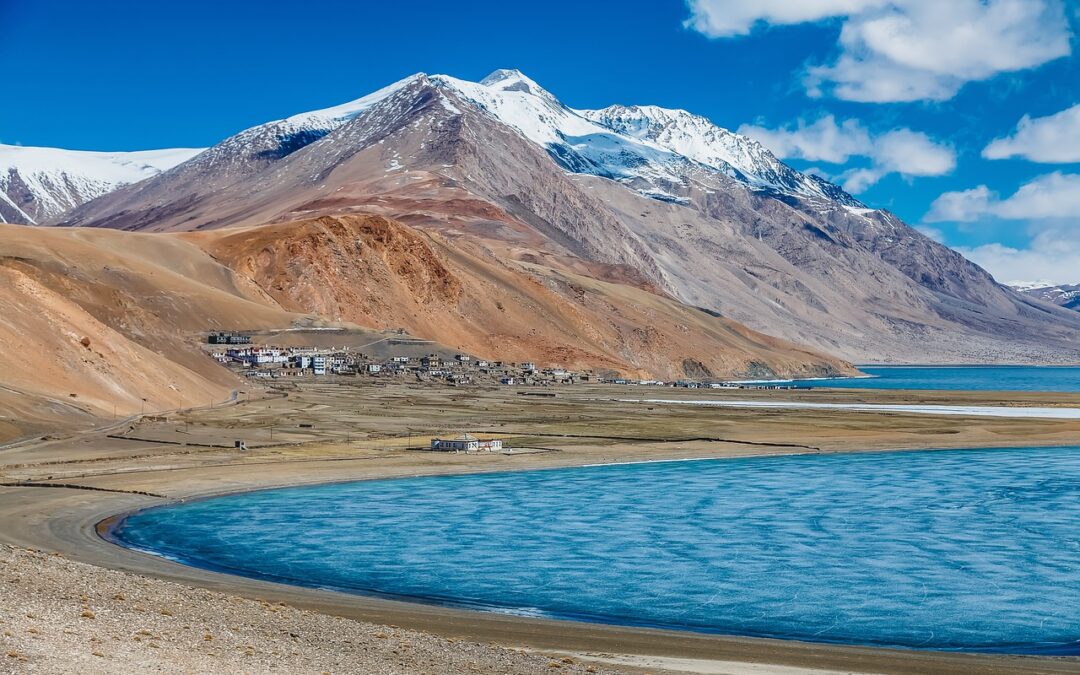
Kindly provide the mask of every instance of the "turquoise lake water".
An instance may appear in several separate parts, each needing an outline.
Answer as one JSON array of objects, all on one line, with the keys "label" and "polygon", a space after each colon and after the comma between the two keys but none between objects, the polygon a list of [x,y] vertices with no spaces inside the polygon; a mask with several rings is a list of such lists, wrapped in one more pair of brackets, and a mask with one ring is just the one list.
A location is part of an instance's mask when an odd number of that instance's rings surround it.
[{"label": "turquoise lake water", "polygon": [[1080,645],[1080,447],[777,457],[627,464],[525,472],[381,480],[247,493],[150,509],[127,517],[111,534],[119,543],[190,564],[263,579],[517,614],[738,635],[930,649],[1076,654]]},{"label": "turquoise lake water", "polygon": [[955,366],[951,367],[923,366],[861,366],[860,370],[873,377],[865,378],[845,378],[822,380],[800,380],[795,383],[805,386],[880,389],[1028,391],[1080,392],[1080,367],[979,366]]}]

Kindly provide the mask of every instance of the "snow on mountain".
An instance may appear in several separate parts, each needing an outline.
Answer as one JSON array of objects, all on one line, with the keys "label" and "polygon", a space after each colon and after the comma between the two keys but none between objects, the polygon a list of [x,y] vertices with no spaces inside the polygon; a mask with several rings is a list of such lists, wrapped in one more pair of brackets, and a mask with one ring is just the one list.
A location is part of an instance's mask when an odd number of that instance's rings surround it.
[{"label": "snow on mountain", "polygon": [[78,205],[109,192],[121,185],[140,181],[188,160],[203,150],[183,148],[130,152],[96,152],[68,150],[53,148],[0,145],[0,222],[35,224],[57,217]]},{"label": "snow on mountain", "polygon": [[1030,281],[1022,281],[1018,280],[1009,282],[1006,284],[1015,290],[1022,292],[1026,292],[1041,289],[1047,289],[1056,285],[1051,281],[1046,280]]},{"label": "snow on mountain", "polygon": [[729,175],[754,188],[834,201],[857,208],[863,205],[838,187],[815,176],[803,174],[786,165],[757,141],[720,127],[703,117],[678,109],[668,109],[650,105],[640,106],[615,105],[599,110],[578,110],[579,114],[620,134],[654,144]]},{"label": "snow on mountain", "polygon": [[436,75],[429,78],[436,86],[449,90],[480,108],[542,147],[566,170],[575,173],[586,173],[622,181],[644,180],[647,184],[641,192],[663,195],[663,190],[657,184],[681,182],[690,167],[688,159],[653,143],[629,137],[589,120],[563,104],[532,80],[516,70],[498,70],[478,84],[443,75]]},{"label": "snow on mountain", "polygon": [[[107,160],[125,173],[108,176],[100,170],[65,173],[65,167],[78,165],[69,159],[41,154],[39,174],[22,180],[7,177],[8,184],[28,184],[27,190],[13,190],[0,183],[0,216],[25,222],[41,222],[59,217],[74,207],[127,183],[131,183],[171,168],[169,175],[217,191],[259,172],[279,160],[319,140],[413,84],[426,81],[485,112],[544,149],[566,172],[596,175],[615,180],[648,197],[673,202],[684,201],[685,190],[700,173],[721,174],[760,192],[828,200],[846,207],[863,208],[862,204],[833,184],[789,168],[757,142],[714,125],[705,118],[682,111],[649,106],[617,106],[591,111],[572,110],[519,70],[498,70],[477,83],[442,75],[415,74],[358,99],[340,105],[299,114],[249,128],[204,151],[161,151],[163,161],[153,167],[149,154],[144,160],[150,168],[135,170],[140,153],[83,153],[85,161]],[[41,153],[65,153],[40,148]]]},{"label": "snow on mountain", "polygon": [[1056,285],[1051,282],[1040,281],[1036,282],[1013,282],[1009,284],[1012,288],[1025,294],[1066,308],[1080,310],[1080,284],[1071,285],[1067,284]]},{"label": "snow on mountain", "polygon": [[861,208],[862,204],[836,186],[817,177],[805,175],[784,164],[758,142],[716,126],[706,119],[681,110],[670,110],[654,106],[613,106],[600,110],[572,110],[518,70],[497,70],[478,84],[443,75],[431,76],[432,82],[467,99],[542,147],[568,172],[593,174],[623,182],[649,197],[679,201],[667,192],[671,185],[686,185],[695,170],[703,169],[724,174],[756,190],[833,201],[845,206]]},{"label": "snow on mountain", "polygon": [[244,173],[281,158],[321,138],[381,101],[424,76],[418,74],[403,79],[358,99],[332,107],[303,113],[255,126],[230,137],[210,148],[186,165],[184,169],[204,172],[211,167],[221,170],[222,165],[233,165],[233,173]]}]

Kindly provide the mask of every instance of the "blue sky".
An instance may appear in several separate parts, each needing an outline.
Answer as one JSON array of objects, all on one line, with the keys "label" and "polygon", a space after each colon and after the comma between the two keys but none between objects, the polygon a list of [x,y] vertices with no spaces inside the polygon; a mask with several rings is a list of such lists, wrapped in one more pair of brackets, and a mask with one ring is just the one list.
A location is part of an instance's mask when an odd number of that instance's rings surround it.
[{"label": "blue sky", "polygon": [[448,3],[280,2],[67,2],[0,0],[0,60],[8,77],[9,96],[0,110],[0,142],[97,150],[125,150],[208,145],[253,124],[353,99],[414,72],[443,73],[474,80],[499,67],[517,67],[575,108],[642,103],[689,109],[723,126],[753,135],[798,168],[811,169],[843,184],[872,206],[889,209],[987,267],[1001,280],[1028,279],[1080,282],[1080,113],[1079,0],[652,0],[645,2]]}]

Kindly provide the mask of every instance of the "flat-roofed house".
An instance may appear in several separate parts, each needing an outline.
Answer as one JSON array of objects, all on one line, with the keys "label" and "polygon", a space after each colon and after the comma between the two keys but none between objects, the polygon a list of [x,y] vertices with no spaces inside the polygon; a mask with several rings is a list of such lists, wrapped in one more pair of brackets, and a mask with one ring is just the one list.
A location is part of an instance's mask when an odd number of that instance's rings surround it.
[{"label": "flat-roofed house", "polygon": [[443,439],[435,438],[431,439],[431,450],[458,452],[467,452],[484,450],[487,451],[502,451],[502,440],[498,439],[480,439],[467,433],[453,439]]}]

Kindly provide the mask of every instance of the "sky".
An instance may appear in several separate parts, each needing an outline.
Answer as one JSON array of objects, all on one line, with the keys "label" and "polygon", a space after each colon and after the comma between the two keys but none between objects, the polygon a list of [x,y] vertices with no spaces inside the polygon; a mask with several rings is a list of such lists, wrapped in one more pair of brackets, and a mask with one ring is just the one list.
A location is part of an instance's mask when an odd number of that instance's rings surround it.
[{"label": "sky", "polygon": [[338,2],[169,2],[0,0],[0,56],[10,93],[0,109],[0,143],[96,150],[124,150],[207,146],[252,125],[354,99],[417,71],[477,80],[498,68],[518,68],[573,108],[596,108],[618,103],[683,108],[758,139],[792,165],[835,181],[872,207],[885,208],[990,270],[1001,281],[1080,282],[1080,0],[689,0],[498,2]]}]

